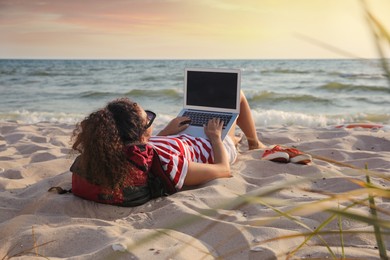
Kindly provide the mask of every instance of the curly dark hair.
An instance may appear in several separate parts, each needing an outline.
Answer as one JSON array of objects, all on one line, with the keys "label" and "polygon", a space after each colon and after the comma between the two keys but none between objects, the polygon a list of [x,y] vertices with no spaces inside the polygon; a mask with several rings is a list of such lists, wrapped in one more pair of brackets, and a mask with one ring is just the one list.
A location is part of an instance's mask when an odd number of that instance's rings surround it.
[{"label": "curly dark hair", "polygon": [[[97,185],[114,188],[118,187],[128,173],[132,166],[127,160],[124,151],[125,145],[140,143],[142,135],[145,130],[145,124],[144,120],[141,116],[141,110],[137,103],[133,102],[126,98],[121,98],[108,103],[106,107],[92,113],[79,123],[77,124],[72,136],[73,144],[72,149],[82,154],[80,161],[80,166],[87,180]],[[138,176],[134,176],[135,182]]]}]

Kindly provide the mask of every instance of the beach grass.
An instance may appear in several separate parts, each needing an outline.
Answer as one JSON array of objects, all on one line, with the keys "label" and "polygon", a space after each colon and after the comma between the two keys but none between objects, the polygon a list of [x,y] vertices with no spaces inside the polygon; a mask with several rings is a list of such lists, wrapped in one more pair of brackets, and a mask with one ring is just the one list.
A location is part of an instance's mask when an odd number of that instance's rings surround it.
[{"label": "beach grass", "polygon": [[[302,242],[297,246],[284,253],[286,259],[294,258],[294,255],[306,246],[310,246],[310,242],[315,236],[329,252],[329,257],[333,259],[345,259],[344,244],[345,236],[363,234],[373,235],[376,239],[378,254],[381,259],[388,259],[385,244],[382,237],[390,235],[390,212],[375,205],[375,199],[390,199],[390,190],[370,182],[370,175],[379,176],[384,174],[351,167],[356,170],[357,178],[345,177],[348,181],[360,184],[361,188],[338,194],[333,194],[322,191],[301,189],[314,195],[324,196],[326,198],[306,203],[297,203],[286,211],[280,209],[289,205],[283,200],[276,199],[272,196],[285,189],[296,188],[305,183],[315,181],[314,179],[304,178],[299,180],[283,183],[277,186],[259,188],[243,196],[239,196],[234,200],[218,207],[227,210],[238,210],[250,205],[255,205],[272,209],[276,214],[271,217],[265,217],[251,223],[249,229],[269,225],[281,218],[288,220],[304,228],[307,232],[300,232],[293,234],[280,236],[261,241],[255,241],[251,247],[260,250],[261,246],[274,241],[302,238]],[[149,242],[163,235],[169,235],[169,230],[175,230],[181,227],[193,224],[209,216],[217,216],[218,221],[224,221],[225,216],[218,215],[218,209],[206,211],[199,215],[183,219],[170,226],[163,232],[159,231],[128,247],[130,252],[141,243]],[[327,218],[314,229],[305,224],[300,217],[317,213],[324,214]],[[353,230],[343,229],[342,219],[364,223],[368,226],[372,226],[372,231]],[[213,222],[194,234],[194,241],[212,232],[219,222]],[[227,257],[249,248],[237,247],[224,254],[221,258]],[[339,245],[341,253],[334,252],[335,235],[339,235]],[[336,221],[339,229],[327,228],[329,224]],[[184,247],[192,247],[192,240],[184,242]],[[225,237],[222,241],[234,239],[235,233],[229,237]],[[203,252],[205,257],[213,256],[212,252]],[[366,175],[366,183],[357,177]],[[329,246],[327,236],[331,239],[333,246]],[[365,213],[361,212],[366,207]],[[381,212],[381,217],[376,213]]]},{"label": "beach grass", "polygon": [[[388,259],[386,247],[382,237],[381,227],[380,227],[375,223],[372,225],[374,226],[375,236],[378,247],[379,252],[381,259]],[[378,219],[375,201],[375,197],[370,194],[369,195],[369,199],[370,211],[373,218]],[[369,175],[367,173],[366,178],[367,184],[371,186],[371,179]],[[367,170],[368,166],[366,163],[366,168]]]},{"label": "beach grass", "polygon": [[[157,230],[152,234],[133,244],[128,245],[127,249],[130,253],[139,246],[165,236],[174,237],[169,230],[177,230],[182,227],[192,225],[211,217],[217,220],[212,222],[201,229],[189,241],[181,241],[183,245],[178,250],[183,250],[187,247],[193,247],[194,241],[213,233],[220,221],[226,221],[226,216],[219,213],[219,209],[232,211],[243,209],[247,206],[254,205],[271,209],[275,214],[271,216],[260,218],[256,221],[252,221],[248,227],[244,227],[227,237],[221,238],[220,245],[224,244],[246,229],[266,226],[281,218],[290,221],[303,228],[307,232],[300,232],[288,235],[278,236],[270,239],[259,241],[252,241],[250,250],[261,250],[262,246],[270,242],[300,238],[301,242],[297,247],[288,250],[277,258],[295,259],[294,255],[306,246],[310,246],[313,238],[319,239],[314,244],[320,244],[327,249],[331,259],[346,259],[344,241],[346,236],[367,234],[375,237],[379,255],[381,259],[388,259],[386,250],[386,246],[382,237],[390,235],[390,212],[375,205],[375,199],[390,199],[390,190],[386,187],[373,184],[370,176],[383,176],[385,182],[389,181],[387,175],[351,166],[350,168],[355,170],[356,178],[345,177],[345,179],[361,186],[361,188],[342,193],[331,193],[319,190],[310,190],[304,187],[305,183],[317,180],[313,178],[302,178],[270,187],[261,187],[245,195],[237,196],[237,198],[215,208],[206,210],[197,215],[175,221],[173,225],[167,226],[162,230]],[[274,198],[276,194],[292,187],[316,195],[325,197],[315,201],[296,203],[291,207],[289,207],[290,202]],[[303,216],[318,213],[328,217],[314,229],[310,227],[301,220]],[[344,229],[342,223],[343,218],[351,221],[364,223],[373,230],[352,230]],[[231,249],[218,257],[222,259],[236,254],[242,250],[249,250],[246,246]],[[217,246],[208,252],[197,248],[203,256],[199,258],[215,257]],[[335,235],[339,237],[339,250],[335,250]],[[327,226],[337,221],[337,228],[335,229]],[[366,181],[362,180],[361,176],[366,177]],[[175,252],[170,256],[175,259]],[[330,240],[334,246],[328,245]],[[286,206],[289,210],[283,210]]]},{"label": "beach grass", "polygon": [[[218,244],[222,245],[247,229],[271,225],[275,221],[283,218],[303,228],[306,232],[298,232],[293,234],[274,237],[266,240],[252,241],[251,248],[237,246],[217,257],[221,259],[230,257],[244,250],[261,251],[263,245],[276,241],[295,239],[300,239],[301,243],[293,248],[276,257],[281,258],[294,259],[295,254],[305,247],[314,244],[320,244],[327,249],[331,259],[346,259],[344,237],[366,234],[375,237],[379,255],[381,259],[388,259],[386,250],[386,246],[382,237],[390,235],[390,212],[377,206],[374,199],[390,199],[390,192],[388,188],[373,184],[370,176],[383,176],[385,182],[389,181],[387,175],[351,166],[350,168],[355,170],[356,178],[345,177],[346,180],[359,184],[361,188],[342,193],[331,193],[319,190],[308,190],[304,184],[315,181],[315,178],[302,178],[270,187],[261,187],[227,202],[212,209],[205,210],[196,215],[174,221],[174,224],[155,231],[155,232],[132,244],[128,244],[126,250],[131,252],[141,245],[152,243],[157,239],[167,236],[180,241],[182,246],[169,256],[173,258],[181,251],[189,247],[193,247],[199,251],[199,259],[215,257],[218,245],[208,251],[196,247],[194,242],[204,236],[212,234],[220,221],[227,221],[225,215],[219,213],[220,209],[232,211],[243,209],[247,206],[252,205],[269,208],[276,214],[272,216],[264,217],[252,222],[249,226],[243,227],[230,235],[221,239]],[[290,203],[280,199],[276,199],[274,195],[293,187],[314,195],[320,195],[325,198],[314,201],[295,203],[292,207],[288,207]],[[170,231],[177,230],[183,227],[194,225],[211,217],[215,220],[194,234],[192,239],[187,240],[179,239]],[[318,213],[328,217],[315,228],[311,228],[301,220],[303,216]],[[372,227],[372,230],[354,230],[344,229],[342,223],[343,218],[351,221],[360,222]],[[335,234],[339,237],[339,246],[335,248]],[[336,221],[338,229],[327,227]],[[317,242],[310,243],[313,238],[318,238]],[[366,181],[362,180],[361,176],[366,177]],[[334,246],[328,245],[330,240]],[[289,210],[283,210],[286,206]]]},{"label": "beach grass", "polygon": [[386,57],[385,49],[390,47],[390,34],[383,24],[370,10],[366,1],[365,0],[361,0],[362,5],[366,16],[368,26],[369,26],[370,30],[377,53],[380,58],[383,71],[387,77],[389,85],[390,87],[390,67],[388,63],[388,59]]}]

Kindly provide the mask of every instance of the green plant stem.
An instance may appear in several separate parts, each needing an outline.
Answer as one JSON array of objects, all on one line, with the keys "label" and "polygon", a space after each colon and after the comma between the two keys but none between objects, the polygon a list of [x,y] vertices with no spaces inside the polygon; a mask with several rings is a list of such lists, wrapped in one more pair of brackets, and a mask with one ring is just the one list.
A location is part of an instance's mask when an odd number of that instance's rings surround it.
[{"label": "green plant stem", "polygon": [[[387,254],[386,247],[384,244],[384,240],[383,242],[381,231],[379,226],[374,223],[373,222],[374,231],[379,252],[381,259],[388,259]],[[369,195],[369,200],[370,208],[370,212],[374,219],[377,219],[377,214],[375,202],[374,198],[370,193]],[[371,184],[370,176],[367,174],[366,175],[366,180],[368,184]],[[368,167],[366,163],[366,165],[366,170]]]},{"label": "green plant stem", "polygon": [[[342,218],[339,214],[338,216],[338,221],[340,234],[340,238],[342,251],[342,258],[345,259],[344,241],[343,236],[342,220]],[[338,204],[339,210],[340,208],[340,204]]]}]

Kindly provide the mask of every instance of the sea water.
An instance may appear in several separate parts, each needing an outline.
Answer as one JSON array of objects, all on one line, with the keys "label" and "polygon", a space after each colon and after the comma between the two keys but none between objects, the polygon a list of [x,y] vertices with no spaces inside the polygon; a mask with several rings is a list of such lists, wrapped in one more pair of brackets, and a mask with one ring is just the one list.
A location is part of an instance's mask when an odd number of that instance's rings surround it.
[{"label": "sea water", "polygon": [[44,121],[66,123],[76,123],[90,113],[102,107],[109,101],[122,97],[127,97],[140,104],[143,108],[155,111],[158,115],[157,123],[165,123],[176,115],[182,107],[183,101],[184,69],[188,67],[199,68],[237,68],[242,70],[241,86],[247,97],[252,109],[257,126],[283,125],[314,126],[325,126],[357,122],[370,122],[390,124],[390,80],[382,68],[379,60],[341,60],[0,60],[0,121],[14,120],[27,123],[34,123]]}]

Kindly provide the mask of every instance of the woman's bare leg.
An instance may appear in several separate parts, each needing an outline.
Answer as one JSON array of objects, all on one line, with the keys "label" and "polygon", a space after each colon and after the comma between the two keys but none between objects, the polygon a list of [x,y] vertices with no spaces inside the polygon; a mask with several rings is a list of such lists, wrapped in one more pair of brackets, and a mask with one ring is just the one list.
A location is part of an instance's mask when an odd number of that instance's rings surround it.
[{"label": "woman's bare leg", "polygon": [[[237,120],[237,124],[243,132],[245,135],[248,141],[248,146],[250,150],[253,149],[265,148],[266,147],[263,143],[258,140],[257,134],[254,121],[251,112],[249,104],[243,92],[241,90],[240,107],[240,112],[239,116]],[[237,140],[234,136],[234,129],[233,127],[229,134],[231,137],[233,141]]]},{"label": "woman's bare leg", "polygon": [[228,134],[233,142],[236,147],[237,145],[240,141],[242,138],[242,136],[238,136],[235,134],[236,122],[234,122],[229,132],[228,133]]}]

